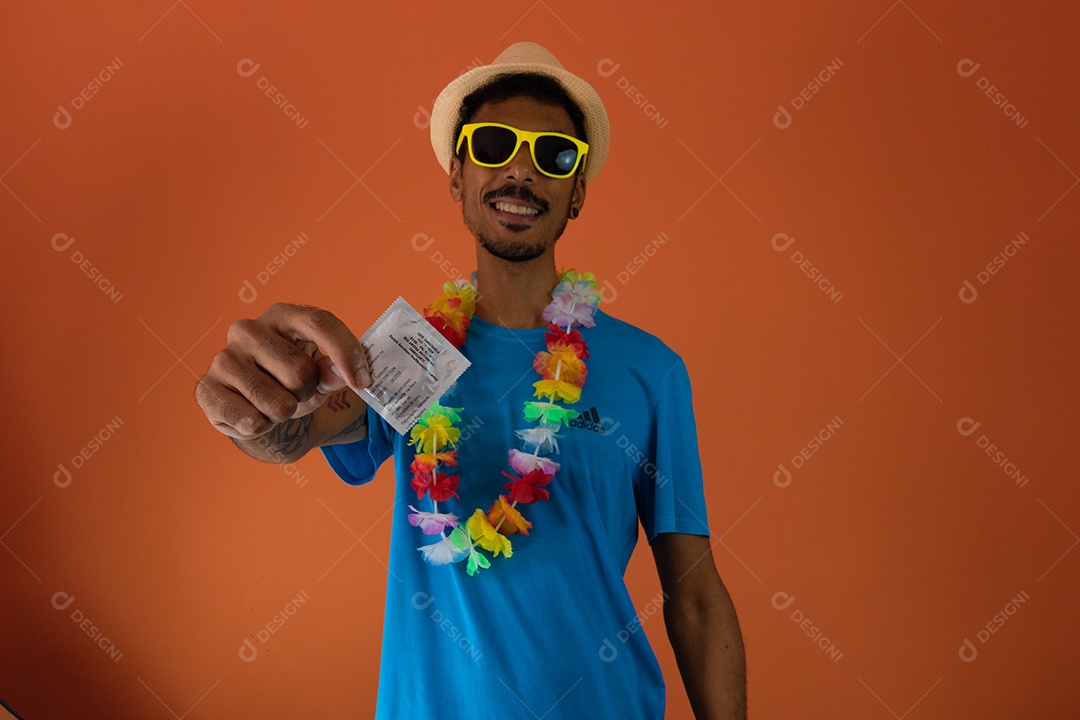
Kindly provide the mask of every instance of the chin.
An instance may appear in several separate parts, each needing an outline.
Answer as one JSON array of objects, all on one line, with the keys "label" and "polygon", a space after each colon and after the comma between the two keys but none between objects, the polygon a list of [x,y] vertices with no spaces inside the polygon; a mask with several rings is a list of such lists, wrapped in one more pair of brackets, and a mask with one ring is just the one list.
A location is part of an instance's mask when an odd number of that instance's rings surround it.
[{"label": "chin", "polygon": [[548,248],[546,244],[539,242],[526,242],[511,240],[494,239],[482,232],[473,233],[482,247],[490,254],[502,260],[513,262],[527,262],[538,258],[545,254]]}]

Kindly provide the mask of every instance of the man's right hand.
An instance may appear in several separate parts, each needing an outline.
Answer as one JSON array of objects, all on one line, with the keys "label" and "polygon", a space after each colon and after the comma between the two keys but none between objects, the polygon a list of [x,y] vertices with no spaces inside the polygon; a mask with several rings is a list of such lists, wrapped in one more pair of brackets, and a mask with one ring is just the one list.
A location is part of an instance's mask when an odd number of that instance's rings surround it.
[{"label": "man's right hand", "polygon": [[[330,312],[314,307],[276,303],[255,320],[245,319],[234,322],[229,328],[226,347],[215,355],[207,373],[196,385],[195,396],[213,426],[250,453],[249,444],[296,419],[305,418],[324,406],[329,395],[341,390],[349,396],[338,404],[351,412],[321,412],[313,429],[310,417],[302,424],[310,437],[303,451],[339,435],[341,430],[351,426],[366,410],[366,406],[356,395],[342,390],[347,386],[356,392],[370,384],[370,369],[365,349],[346,325]],[[272,453],[274,448],[263,442],[257,444]]]}]

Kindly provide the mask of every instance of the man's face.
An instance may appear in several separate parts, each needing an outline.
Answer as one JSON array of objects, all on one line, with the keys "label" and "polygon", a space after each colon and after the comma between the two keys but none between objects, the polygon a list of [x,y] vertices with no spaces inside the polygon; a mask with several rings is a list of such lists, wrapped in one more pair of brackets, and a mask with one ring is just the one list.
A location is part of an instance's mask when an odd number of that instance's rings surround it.
[{"label": "man's face", "polygon": [[[512,261],[528,261],[552,252],[555,243],[565,228],[571,208],[581,209],[585,194],[585,181],[582,173],[563,179],[552,178],[539,172],[533,164],[528,143],[523,143],[515,156],[506,166],[491,168],[475,165],[466,151],[463,163],[455,156],[450,159],[450,192],[455,202],[461,202],[464,222],[470,231],[487,251],[499,258]],[[513,97],[501,102],[484,104],[469,122],[496,122],[529,131],[553,131],[575,136],[573,124],[564,108],[541,103],[529,97]]]}]

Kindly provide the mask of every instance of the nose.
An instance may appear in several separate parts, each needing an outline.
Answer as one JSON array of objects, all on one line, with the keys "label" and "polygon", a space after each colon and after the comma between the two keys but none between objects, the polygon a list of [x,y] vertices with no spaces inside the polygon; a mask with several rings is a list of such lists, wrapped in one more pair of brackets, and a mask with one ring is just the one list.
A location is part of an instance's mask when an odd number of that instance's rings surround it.
[{"label": "nose", "polygon": [[519,146],[516,153],[504,169],[504,176],[508,179],[513,179],[519,181],[533,181],[538,173],[533,163],[531,155],[531,150],[528,142],[522,142]]}]

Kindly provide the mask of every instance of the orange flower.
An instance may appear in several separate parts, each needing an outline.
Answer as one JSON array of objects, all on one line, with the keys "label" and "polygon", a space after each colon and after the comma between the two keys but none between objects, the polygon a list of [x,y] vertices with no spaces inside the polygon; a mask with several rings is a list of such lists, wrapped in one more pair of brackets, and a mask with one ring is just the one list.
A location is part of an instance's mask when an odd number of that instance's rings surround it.
[{"label": "orange flower", "polygon": [[506,500],[505,496],[500,495],[488,512],[487,517],[490,524],[498,528],[506,535],[511,535],[518,532],[528,536],[528,530],[533,525],[527,520],[510,504]]},{"label": "orange flower", "polygon": [[563,345],[554,347],[551,352],[538,352],[534,359],[534,369],[546,380],[559,379],[557,380],[581,387],[585,382],[587,371],[585,364],[577,354],[572,346]]}]

